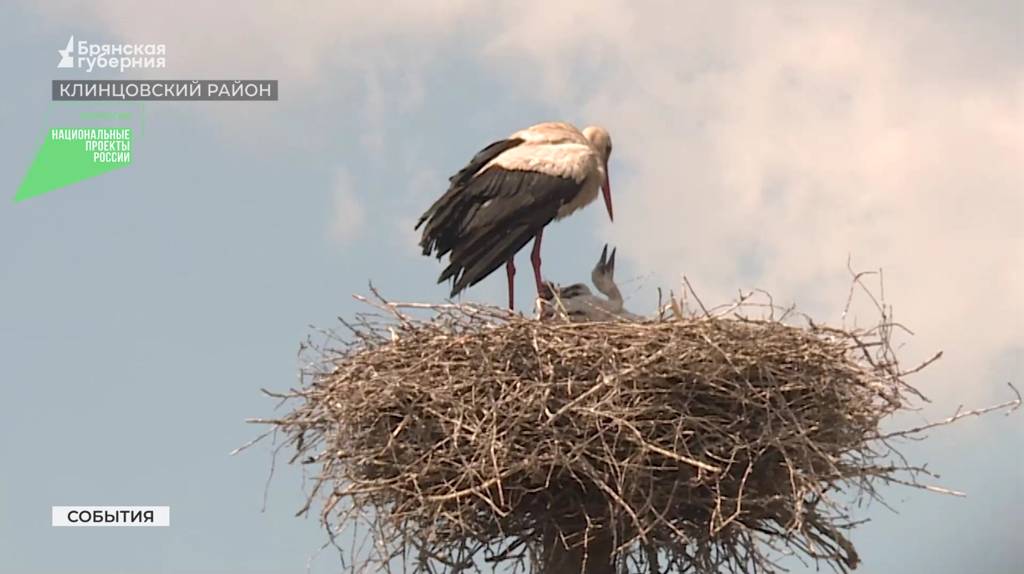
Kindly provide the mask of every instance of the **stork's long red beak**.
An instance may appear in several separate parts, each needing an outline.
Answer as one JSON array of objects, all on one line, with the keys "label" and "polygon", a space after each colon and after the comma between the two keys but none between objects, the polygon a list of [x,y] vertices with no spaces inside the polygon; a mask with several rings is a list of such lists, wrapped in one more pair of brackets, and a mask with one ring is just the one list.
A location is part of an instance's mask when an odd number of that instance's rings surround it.
[{"label": "stork's long red beak", "polygon": [[607,166],[606,168],[606,175],[602,187],[603,198],[607,209],[610,220],[614,221],[612,202],[611,194],[610,179],[607,174]]}]

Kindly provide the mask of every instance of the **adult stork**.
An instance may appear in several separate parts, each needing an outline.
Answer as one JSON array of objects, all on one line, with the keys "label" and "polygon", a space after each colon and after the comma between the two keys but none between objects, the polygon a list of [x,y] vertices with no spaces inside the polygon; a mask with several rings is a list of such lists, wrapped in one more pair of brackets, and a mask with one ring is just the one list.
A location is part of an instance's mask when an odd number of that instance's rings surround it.
[{"label": "adult stork", "polygon": [[543,230],[551,221],[566,217],[593,201],[601,188],[609,218],[614,220],[608,173],[608,161],[613,146],[606,129],[594,126],[579,130],[568,123],[548,122],[532,126],[489,145],[476,154],[467,165],[449,179],[449,189],[420,218],[415,228],[425,225],[420,243],[424,255],[449,256],[449,263],[439,276],[438,283],[452,279],[451,297],[481,281],[504,263],[507,272],[509,308],[514,306],[514,255],[534,238],[531,258],[538,294],[545,289],[541,271],[541,246]]}]

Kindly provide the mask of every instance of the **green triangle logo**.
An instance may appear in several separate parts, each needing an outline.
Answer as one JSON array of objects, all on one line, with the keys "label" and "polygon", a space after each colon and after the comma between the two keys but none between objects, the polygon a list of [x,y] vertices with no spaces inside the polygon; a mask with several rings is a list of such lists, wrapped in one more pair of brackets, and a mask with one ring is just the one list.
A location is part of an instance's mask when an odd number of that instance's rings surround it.
[{"label": "green triangle logo", "polygon": [[45,140],[29,168],[16,193],[14,201],[19,202],[131,164],[132,146],[132,130],[128,128],[53,128],[48,132]]}]

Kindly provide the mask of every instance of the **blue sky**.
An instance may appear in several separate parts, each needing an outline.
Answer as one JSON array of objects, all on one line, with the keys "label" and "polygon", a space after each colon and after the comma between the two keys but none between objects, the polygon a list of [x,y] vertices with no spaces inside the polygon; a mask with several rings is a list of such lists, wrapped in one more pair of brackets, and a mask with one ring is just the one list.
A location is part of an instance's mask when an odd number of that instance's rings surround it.
[{"label": "blue sky", "polygon": [[[550,118],[607,125],[616,143],[612,169],[617,221],[612,226],[595,205],[545,234],[545,271],[558,282],[583,280],[606,240],[619,247],[619,275],[633,312],[653,309],[658,286],[676,290],[684,272],[707,300],[727,301],[740,288],[760,287],[825,319],[837,321],[846,295],[848,255],[863,268],[885,267],[887,299],[917,335],[904,341],[909,362],[943,348],[946,357],[915,380],[935,402],[906,421],[943,418],[958,408],[1006,400],[1005,382],[1024,380],[1022,332],[1024,177],[1024,67],[1019,44],[1024,18],[1016,2],[934,3],[790,3],[775,9],[735,4],[589,2],[488,4],[466,2],[312,3],[307,10],[255,4],[99,2],[3,3],[0,14],[6,81],[0,115],[6,139],[0,159],[0,180],[11,197],[48,126],[50,79],[76,76],[54,67],[69,34],[96,42],[160,42],[168,44],[168,68],[148,78],[279,78],[281,99],[274,103],[154,102],[145,105],[146,130],[131,167],[22,203],[0,202],[0,386],[0,567],[6,572],[294,573],[325,540],[315,520],[292,517],[303,499],[299,471],[278,466],[265,512],[260,511],[270,457],[266,445],[232,458],[227,453],[257,434],[243,419],[273,413],[258,388],[283,389],[295,383],[297,343],[311,330],[357,311],[350,294],[365,292],[369,280],[396,299],[437,301],[447,292],[433,283],[440,265],[418,254],[411,224],[477,148],[521,127]],[[939,431],[906,452],[942,474],[941,485],[970,493],[964,500],[892,488],[885,491],[899,515],[874,505],[861,512],[873,521],[854,532],[867,572],[1005,573],[1021,562],[1022,418],[995,415]],[[165,529],[52,529],[48,507],[69,504],[170,504],[173,526]],[[503,277],[493,277],[465,297],[500,304],[504,297]],[[313,562],[312,572],[335,572],[336,557],[327,552]],[[530,293],[530,273],[519,273],[519,293]]]}]

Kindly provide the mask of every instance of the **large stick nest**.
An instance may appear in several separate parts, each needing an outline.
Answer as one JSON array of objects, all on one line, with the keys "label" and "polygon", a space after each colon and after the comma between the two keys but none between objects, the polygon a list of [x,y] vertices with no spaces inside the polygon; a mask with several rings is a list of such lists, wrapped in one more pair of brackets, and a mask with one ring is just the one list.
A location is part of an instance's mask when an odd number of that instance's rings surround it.
[{"label": "large stick nest", "polygon": [[474,304],[429,306],[427,313],[380,301],[380,311],[345,323],[355,336],[305,348],[313,356],[299,388],[281,396],[293,400],[294,411],[270,421],[296,451],[294,459],[316,468],[308,505],[322,504],[321,517],[330,532],[363,523],[373,543],[362,566],[375,572],[394,560],[407,559],[407,571],[460,571],[499,561],[518,569],[534,563],[544,541],[585,548],[601,537],[612,540],[617,567],[646,572],[771,572],[780,551],[827,563],[842,571],[856,567],[859,557],[843,532],[851,525],[845,507],[834,500],[875,493],[876,481],[908,483],[916,471],[890,450],[879,422],[902,407],[908,390],[889,344],[890,324],[863,330],[836,329],[783,318],[746,319],[735,312],[669,316],[643,322],[572,323],[537,320]]}]

